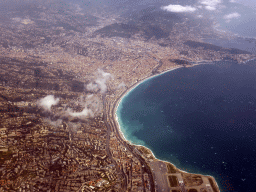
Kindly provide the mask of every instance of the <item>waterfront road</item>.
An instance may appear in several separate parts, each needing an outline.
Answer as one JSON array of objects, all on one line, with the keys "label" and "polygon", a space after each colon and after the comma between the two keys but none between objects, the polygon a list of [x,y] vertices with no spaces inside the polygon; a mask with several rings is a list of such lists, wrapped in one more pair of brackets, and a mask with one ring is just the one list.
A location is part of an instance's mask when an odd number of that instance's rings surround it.
[{"label": "waterfront road", "polygon": [[[130,151],[136,159],[137,158],[140,162],[142,167],[143,164],[146,170],[147,170],[150,182],[151,190],[153,192],[155,192],[155,188],[153,176],[151,171],[150,168],[146,162],[139,154],[135,152],[134,147],[135,146],[130,145],[124,140],[120,134],[118,126],[115,121],[114,116],[115,118],[115,106],[116,106],[118,101],[114,101],[116,102],[112,105],[108,105],[106,101],[105,97],[103,97],[104,111],[104,121],[107,127],[108,127],[108,131],[110,132],[110,130],[114,132],[117,137],[117,138],[122,145],[126,147],[126,149]],[[126,183],[127,181],[127,177],[123,172],[125,179]],[[145,192],[145,187],[143,184],[143,191]],[[144,179],[142,175],[142,181],[144,184]],[[126,185],[123,187],[125,188],[128,186]],[[110,141],[107,141],[107,145],[109,145],[108,142]],[[109,140],[109,135],[108,138]]]},{"label": "waterfront road", "polygon": [[103,98],[103,102],[104,110],[103,117],[105,124],[107,127],[107,131],[106,148],[107,154],[109,158],[110,158],[112,162],[116,167],[119,173],[121,173],[122,177],[124,180],[121,185],[122,188],[125,192],[127,189],[127,177],[123,170],[124,169],[119,169],[117,163],[112,156],[111,152],[110,151],[109,143],[110,139],[111,127],[107,122],[107,112],[106,114],[107,108],[106,110],[105,95]]}]

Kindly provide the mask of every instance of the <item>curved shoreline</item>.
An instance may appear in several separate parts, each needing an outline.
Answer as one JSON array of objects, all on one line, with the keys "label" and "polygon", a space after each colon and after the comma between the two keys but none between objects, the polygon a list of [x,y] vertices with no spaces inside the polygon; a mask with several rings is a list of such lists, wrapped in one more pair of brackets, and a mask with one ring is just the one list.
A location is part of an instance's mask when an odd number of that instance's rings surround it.
[{"label": "curved shoreline", "polygon": [[[136,144],[131,143],[128,139],[126,139],[121,129],[121,127],[119,123],[117,114],[116,113],[120,103],[125,96],[131,92],[129,91],[131,91],[141,84],[150,79],[164,74],[177,69],[182,68],[184,67],[182,66],[178,66],[177,64],[177,66],[170,69],[162,72],[158,74],[152,75],[148,77],[145,77],[145,78],[138,81],[123,92],[115,102],[114,104],[112,117],[114,117],[114,123],[118,125],[119,134],[122,138],[123,140],[128,142],[134,145],[141,146]],[[210,64],[214,61],[208,60],[210,61],[204,60],[187,67],[193,67],[198,65],[209,64]],[[154,156],[153,152],[152,153]],[[162,159],[161,161],[163,161]]]},{"label": "curved shoreline", "polygon": [[127,139],[126,139],[121,129],[121,127],[119,123],[117,113],[116,115],[117,111],[117,110],[121,102],[124,98],[126,96],[134,89],[142,83],[144,83],[146,81],[159,75],[161,75],[174,70],[176,69],[183,68],[178,66],[179,67],[176,67],[172,69],[165,71],[159,74],[153,75],[145,78],[139,81],[134,84],[129,88],[122,93],[120,97],[116,100],[114,108],[114,112],[113,116],[117,125],[119,126],[117,126],[118,128],[120,136],[121,134],[122,139],[132,144],[132,145],[136,145],[132,143]]},{"label": "curved shoreline", "polygon": [[[174,70],[176,69],[183,68],[183,66],[177,66],[165,71],[161,72],[161,73],[150,76],[143,79],[142,79],[131,86],[121,94],[119,98],[114,102],[114,106],[112,112],[113,113],[112,115],[114,122],[114,124],[119,135],[122,139],[124,141],[132,145],[137,146],[141,146],[147,148],[151,153],[154,158],[154,161],[160,161],[166,163],[164,164],[169,163],[173,165],[181,172],[189,174],[195,174],[213,178],[214,179],[214,183],[217,185],[219,192],[220,190],[219,185],[214,177],[210,175],[205,175],[198,173],[193,173],[184,171],[180,169],[172,163],[167,161],[156,158],[152,150],[146,146],[142,145],[134,144],[127,139],[126,139],[124,134],[121,129],[121,127],[119,123],[117,114],[117,110],[122,100],[126,96],[134,89],[142,83],[146,82],[148,80],[157,76],[159,76]],[[203,61],[199,62],[188,67],[193,67],[198,65],[209,64],[213,64],[213,61]]]}]

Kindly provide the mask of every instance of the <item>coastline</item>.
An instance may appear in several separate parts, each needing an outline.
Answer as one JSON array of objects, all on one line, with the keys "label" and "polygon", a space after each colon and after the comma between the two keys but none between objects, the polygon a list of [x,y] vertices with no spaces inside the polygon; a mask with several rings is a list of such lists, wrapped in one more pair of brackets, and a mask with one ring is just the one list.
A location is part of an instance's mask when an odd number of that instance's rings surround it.
[{"label": "coastline", "polygon": [[[145,78],[139,81],[138,81],[129,88],[123,92],[121,96],[117,99],[115,106],[114,105],[113,115],[115,122],[116,125],[117,123],[117,126],[119,133],[123,140],[127,142],[133,145],[136,145],[131,143],[131,142],[125,138],[124,134],[121,129],[121,127],[119,123],[117,114],[117,110],[120,104],[120,103],[124,98],[126,96],[134,89],[142,83],[144,83],[146,81],[159,75],[161,75],[174,70],[177,69],[182,68],[182,66],[178,66],[171,69],[158,74],[153,75]],[[137,145],[135,146],[139,146],[141,145]],[[195,66],[194,64],[193,66]]]},{"label": "coastline", "polygon": [[[113,113],[112,115],[114,122],[115,126],[117,129],[119,135],[122,139],[124,141],[132,145],[140,147],[138,146],[141,146],[147,148],[150,152],[153,157],[153,160],[151,161],[160,161],[166,164],[171,164],[175,166],[179,171],[187,174],[193,174],[200,175],[213,178],[214,179],[214,183],[217,185],[219,192],[220,190],[219,186],[215,178],[211,175],[205,175],[198,173],[193,173],[184,171],[176,167],[176,165],[170,162],[156,158],[156,157],[151,149],[146,146],[142,145],[136,144],[131,143],[128,139],[126,139],[124,134],[121,129],[121,127],[119,123],[117,114],[117,110],[122,100],[126,96],[134,89],[142,83],[143,83],[148,80],[157,76],[159,76],[174,70],[176,69],[183,68],[183,66],[177,66],[165,71],[161,72],[161,73],[150,76],[138,81],[122,93],[120,97],[115,101],[114,106],[112,112]],[[193,65],[187,67],[193,67],[198,65],[209,64],[215,64],[213,63],[217,61],[202,61],[198,62],[193,64]]]},{"label": "coastline", "polygon": [[[117,114],[116,113],[121,101],[122,101],[124,97],[128,95],[130,92],[131,91],[141,84],[150,79],[164,74],[177,69],[182,68],[184,67],[182,66],[177,65],[177,66],[162,72],[158,74],[152,75],[148,77],[145,77],[145,78],[138,81],[123,92],[119,98],[115,101],[115,105],[113,108],[113,112],[112,117],[114,117],[114,123],[118,125],[118,130],[120,135],[124,141],[128,141],[127,142],[132,144],[133,145],[134,145],[136,144],[133,144],[128,140],[125,137],[121,129],[121,127],[119,123]],[[204,60],[197,62],[190,66],[186,66],[189,67],[193,67],[199,65],[210,64],[214,64],[212,63],[216,61],[207,60]],[[155,156],[152,151],[152,155],[153,154],[155,158]],[[220,60],[215,60],[218,61],[222,61]],[[142,146],[140,145],[136,145],[137,146]],[[163,161],[162,159],[161,161]]]}]

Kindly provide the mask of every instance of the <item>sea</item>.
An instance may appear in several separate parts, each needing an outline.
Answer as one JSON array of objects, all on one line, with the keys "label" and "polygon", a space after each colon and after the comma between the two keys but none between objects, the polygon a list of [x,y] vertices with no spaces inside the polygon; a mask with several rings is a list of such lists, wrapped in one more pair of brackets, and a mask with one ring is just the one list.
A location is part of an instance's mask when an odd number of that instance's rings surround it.
[{"label": "sea", "polygon": [[210,175],[216,179],[221,191],[246,192],[256,192],[256,60],[252,60],[245,63],[240,64],[235,61],[221,61],[188,67],[179,68],[153,77],[144,81],[126,94],[122,99],[116,112],[121,130],[127,140],[134,144],[144,145],[153,151],[156,158],[170,162],[177,166],[178,168],[191,173]]}]

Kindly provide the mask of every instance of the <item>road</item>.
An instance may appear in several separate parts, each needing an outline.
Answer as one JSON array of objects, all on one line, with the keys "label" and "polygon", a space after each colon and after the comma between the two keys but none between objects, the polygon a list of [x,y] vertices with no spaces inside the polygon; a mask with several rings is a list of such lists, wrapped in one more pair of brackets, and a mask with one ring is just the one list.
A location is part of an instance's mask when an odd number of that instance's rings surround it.
[{"label": "road", "polygon": [[[143,166],[144,166],[148,173],[150,182],[151,190],[153,192],[155,192],[155,186],[153,176],[150,168],[146,161],[135,151],[133,146],[128,144],[127,142],[123,140],[122,136],[120,134],[118,126],[114,119],[115,115],[115,107],[117,104],[118,100],[113,104],[112,104],[112,108],[110,112],[110,108],[111,106],[108,106],[106,102],[105,96],[103,96],[104,114],[103,112],[104,120],[108,130],[107,143],[107,149],[110,156],[111,154],[109,147],[109,144],[110,134],[112,130],[115,134],[119,142],[128,150],[132,153],[134,157],[136,157],[140,162],[142,167]],[[123,173],[124,174],[126,186],[123,186],[127,188],[127,176]],[[108,116],[109,115],[113,116],[112,117],[112,118]],[[142,176],[142,178],[144,184],[144,179]],[[145,192],[145,187],[144,190]]]},{"label": "road", "polygon": [[124,191],[128,190],[127,189],[127,177],[125,173],[124,174],[123,169],[119,169],[119,168],[115,160],[114,160],[110,151],[109,143],[110,139],[111,128],[109,124],[107,122],[106,104],[105,99],[105,95],[103,98],[103,102],[104,110],[103,117],[105,124],[107,127],[107,131],[106,148],[107,154],[108,156],[111,160],[114,165],[115,163],[116,169],[117,167],[118,172],[121,172],[123,179],[124,177],[124,183],[123,181],[121,186]]}]

